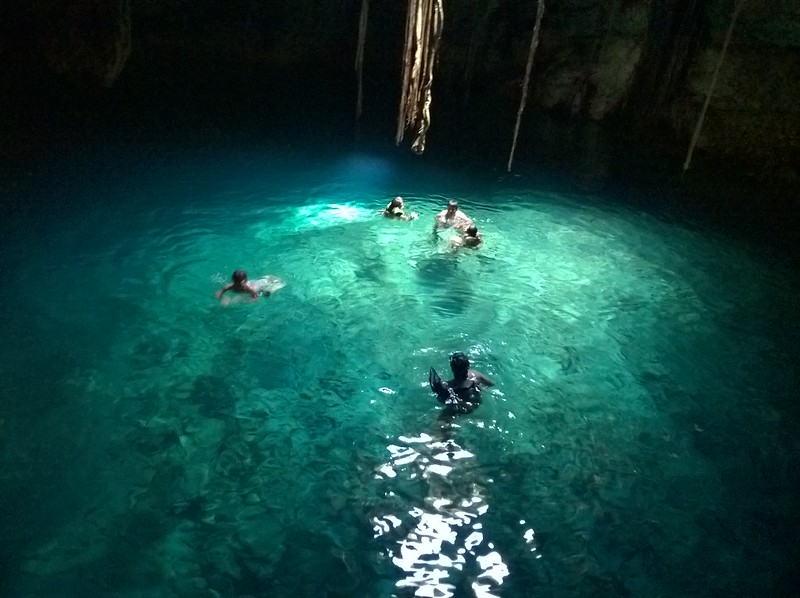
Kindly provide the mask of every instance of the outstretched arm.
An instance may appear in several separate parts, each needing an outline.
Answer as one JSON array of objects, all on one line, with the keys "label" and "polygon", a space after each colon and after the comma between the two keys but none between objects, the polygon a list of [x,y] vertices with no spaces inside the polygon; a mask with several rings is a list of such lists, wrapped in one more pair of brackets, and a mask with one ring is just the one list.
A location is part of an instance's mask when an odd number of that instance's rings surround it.
[{"label": "outstretched arm", "polygon": [[215,293],[215,297],[217,298],[221,298],[224,293],[230,290],[233,286],[233,284],[229,284],[224,287],[220,289]]}]

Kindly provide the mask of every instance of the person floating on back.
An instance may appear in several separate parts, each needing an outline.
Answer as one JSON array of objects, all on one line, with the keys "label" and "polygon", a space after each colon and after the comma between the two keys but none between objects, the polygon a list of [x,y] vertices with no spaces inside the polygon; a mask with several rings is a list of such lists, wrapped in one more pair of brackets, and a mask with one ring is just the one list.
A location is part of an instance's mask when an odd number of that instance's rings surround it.
[{"label": "person floating on back", "polygon": [[217,291],[215,296],[220,299],[227,305],[227,301],[222,297],[226,292],[231,291],[238,294],[246,294],[250,296],[251,301],[256,301],[259,296],[269,296],[279,289],[285,286],[285,282],[280,278],[276,276],[266,276],[255,281],[248,280],[247,273],[241,269],[236,269],[232,275],[232,282]]},{"label": "person floating on back", "polygon": [[468,414],[478,407],[481,401],[481,390],[486,387],[493,386],[493,381],[479,371],[470,368],[470,362],[465,354],[458,352],[450,356],[450,366],[454,377],[447,382],[443,381],[434,368],[430,367],[429,376],[429,383],[439,402],[445,406],[446,414]]},{"label": "person floating on back", "polygon": [[473,226],[473,222],[464,212],[460,210],[457,202],[450,200],[446,208],[438,213],[435,218],[434,231],[443,228],[454,228],[462,232],[466,232],[469,227]]},{"label": "person floating on back", "polygon": [[404,209],[405,208],[403,198],[398,196],[391,200],[384,210],[382,211],[382,215],[387,218],[398,219],[407,221],[416,219],[419,215],[415,212],[412,212],[408,215],[405,214]]}]

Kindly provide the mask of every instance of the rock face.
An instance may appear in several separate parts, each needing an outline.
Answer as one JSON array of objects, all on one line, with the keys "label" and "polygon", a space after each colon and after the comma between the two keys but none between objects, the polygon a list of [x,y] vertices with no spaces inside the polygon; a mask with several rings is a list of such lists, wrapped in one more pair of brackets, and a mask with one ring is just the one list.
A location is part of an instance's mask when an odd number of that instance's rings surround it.
[{"label": "rock face", "polygon": [[596,120],[602,120],[623,105],[636,81],[636,76],[648,39],[649,2],[642,2],[619,8],[618,3],[573,3],[576,9],[580,8],[580,16],[572,15],[561,7],[564,12],[555,19],[555,28],[546,35],[543,42],[542,72],[535,91],[540,105],[546,108],[561,108],[576,116],[580,115]]},{"label": "rock face", "polygon": [[129,0],[80,0],[72,2],[61,0],[19,1],[6,6],[2,33],[7,40],[7,47],[0,49],[4,58],[34,70],[44,70],[68,80],[75,80],[86,86],[111,86],[122,71],[131,52],[131,13]]},{"label": "rock face", "polygon": [[[614,116],[646,128],[656,125],[679,140],[689,140],[718,62],[726,29],[730,22],[734,0],[695,0],[656,2],[649,0],[598,2],[571,0],[555,8],[537,60],[536,98],[540,106],[599,121]],[[758,170],[792,171],[800,162],[800,41],[800,1],[768,2],[746,0],[741,12],[710,103],[699,145],[713,154],[752,164]]]},{"label": "rock face", "polygon": [[[534,66],[528,106],[567,114],[576,120],[621,122],[627,128],[660,132],[684,145],[690,136],[711,81],[735,2],[744,2],[716,86],[698,146],[713,154],[784,169],[797,165],[800,146],[800,0],[546,0],[547,6]],[[26,54],[52,72],[91,85],[111,86],[124,68],[133,44],[134,52],[183,51],[229,56],[232,61],[301,68],[323,66],[352,74],[361,3],[355,0],[288,3],[276,0],[209,0],[192,4],[181,0],[18,0],[4,5],[6,42],[0,41],[0,53],[16,41]],[[445,3],[445,25],[434,93],[507,95],[507,104],[518,99],[536,7],[533,0],[459,0]],[[384,76],[388,95],[400,65],[405,12],[404,2],[371,2],[364,64],[367,77]]]}]

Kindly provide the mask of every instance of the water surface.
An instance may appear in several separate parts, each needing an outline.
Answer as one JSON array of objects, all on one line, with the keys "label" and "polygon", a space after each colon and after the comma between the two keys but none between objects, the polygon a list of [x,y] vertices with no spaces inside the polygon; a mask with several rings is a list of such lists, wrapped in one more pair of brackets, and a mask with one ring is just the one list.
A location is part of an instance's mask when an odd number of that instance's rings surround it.
[{"label": "water surface", "polygon": [[[0,427],[2,524],[0,587],[7,596],[664,596],[779,595],[795,585],[798,552],[796,407],[797,275],[773,255],[691,222],[644,211],[613,195],[568,192],[530,177],[477,177],[376,153],[208,144],[145,144],[50,157],[8,181],[0,265],[3,275]],[[446,373],[449,354],[463,350],[495,382],[477,412],[446,421],[426,384],[430,366]],[[477,251],[450,251],[447,234],[432,235],[433,215],[454,198],[484,232],[485,245]],[[282,277],[288,285],[270,298],[221,306],[213,296],[236,269]],[[409,223],[384,220],[376,212],[398,193],[421,218]]]}]

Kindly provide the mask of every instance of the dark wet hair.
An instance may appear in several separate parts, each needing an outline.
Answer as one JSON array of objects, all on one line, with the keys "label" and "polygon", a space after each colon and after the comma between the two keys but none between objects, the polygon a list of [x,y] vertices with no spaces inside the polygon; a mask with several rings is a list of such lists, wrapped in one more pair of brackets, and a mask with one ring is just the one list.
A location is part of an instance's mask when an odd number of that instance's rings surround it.
[{"label": "dark wet hair", "polygon": [[232,277],[232,281],[237,284],[240,284],[247,281],[247,272],[241,269],[238,269],[233,272]]},{"label": "dark wet hair", "polygon": [[450,356],[450,366],[454,376],[458,378],[466,378],[467,376],[470,364],[468,357],[464,354],[460,352],[457,352]]},{"label": "dark wet hair", "polygon": [[477,236],[478,231],[477,227],[473,225],[473,226],[468,227],[466,231],[469,236]]}]

